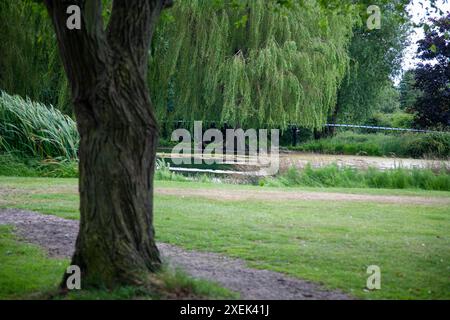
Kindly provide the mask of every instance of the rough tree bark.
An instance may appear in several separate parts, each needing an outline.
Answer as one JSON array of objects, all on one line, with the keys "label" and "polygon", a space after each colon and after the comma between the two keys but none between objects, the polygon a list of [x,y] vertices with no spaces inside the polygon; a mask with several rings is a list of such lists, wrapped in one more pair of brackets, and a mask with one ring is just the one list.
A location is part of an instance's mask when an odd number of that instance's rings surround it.
[{"label": "rough tree bark", "polygon": [[[153,179],[158,131],[146,80],[148,53],[155,24],[162,10],[173,3],[169,0],[114,0],[108,27],[103,26],[101,0],[45,0],[48,11],[53,22],[63,63],[70,83],[78,129],[81,137],[79,155],[80,228],[71,264],[80,266],[82,273],[82,285],[105,285],[109,287],[126,284],[142,284],[147,273],[156,271],[160,266],[159,252],[155,244],[153,224]],[[82,15],[82,30],[69,30],[66,26],[68,16],[67,9],[69,5],[79,5]]]}]

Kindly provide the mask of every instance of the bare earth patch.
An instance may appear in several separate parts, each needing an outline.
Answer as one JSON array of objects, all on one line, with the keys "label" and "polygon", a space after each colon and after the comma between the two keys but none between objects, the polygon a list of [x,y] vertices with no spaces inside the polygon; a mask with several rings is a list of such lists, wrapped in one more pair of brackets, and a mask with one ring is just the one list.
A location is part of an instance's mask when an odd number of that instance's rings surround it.
[{"label": "bare earth patch", "polygon": [[[184,270],[193,277],[200,278],[216,282],[223,286],[240,294],[241,298],[250,300],[259,299],[301,300],[306,299],[323,299],[342,300],[353,299],[340,291],[331,291],[317,284],[307,281],[296,279],[277,272],[248,268],[243,260],[229,258],[218,254],[212,253],[185,250],[169,244],[159,243],[158,246],[164,259],[171,267],[180,268]],[[18,236],[29,242],[38,245],[46,249],[51,257],[70,257],[73,253],[76,236],[78,232],[78,221],[68,220],[54,216],[14,209],[0,209],[0,224],[16,226]]]},{"label": "bare earth patch", "polygon": [[155,188],[156,194],[167,195],[203,197],[215,200],[260,200],[271,201],[300,200],[311,201],[315,200],[326,201],[350,201],[367,202],[388,203],[411,204],[446,205],[450,205],[450,198],[433,198],[413,196],[399,196],[377,195],[349,194],[342,193],[320,192],[296,191],[259,190],[248,190],[247,192],[243,190],[225,190],[215,189],[213,192],[209,189],[192,189],[170,188]]},{"label": "bare earth patch", "polygon": [[18,189],[12,188],[7,188],[0,186],[0,205],[6,201],[2,199],[6,199],[7,197],[11,197],[15,195],[17,195],[24,192]]}]

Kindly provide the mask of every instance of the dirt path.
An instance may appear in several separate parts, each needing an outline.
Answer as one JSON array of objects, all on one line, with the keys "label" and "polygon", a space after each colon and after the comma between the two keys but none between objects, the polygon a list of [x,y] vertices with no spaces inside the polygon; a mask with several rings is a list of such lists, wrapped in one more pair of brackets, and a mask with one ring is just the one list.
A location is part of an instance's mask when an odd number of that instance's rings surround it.
[{"label": "dirt path", "polygon": [[[173,266],[179,267],[194,277],[214,281],[227,288],[240,293],[241,298],[250,300],[257,299],[263,300],[268,299],[296,300],[311,299],[328,299],[339,300],[352,299],[347,295],[338,291],[329,291],[317,284],[297,279],[275,272],[248,268],[244,262],[238,259],[232,259],[218,254],[193,251],[188,251],[168,244],[158,243],[164,260]],[[14,225],[19,236],[25,240],[45,248],[51,257],[70,257],[73,251],[76,235],[78,231],[78,221],[64,219],[54,216],[38,214],[32,212],[14,209],[0,209],[0,224]]]},{"label": "dirt path", "polygon": [[[197,197],[206,198],[214,200],[230,200],[241,201],[250,200],[273,201],[298,200],[303,201],[342,201],[365,202],[387,203],[421,205],[450,205],[450,197],[428,197],[416,196],[384,195],[355,194],[345,193],[313,191],[297,190],[293,189],[293,191],[277,190],[275,188],[243,189],[223,189],[219,188],[207,189],[191,189],[167,187],[156,187],[155,190],[156,195],[165,195],[185,197]],[[62,193],[76,194],[78,191],[77,186],[57,186],[49,188],[29,190],[0,186],[0,203],[8,203],[3,198],[10,196],[28,194],[39,194],[43,193],[47,194]]]},{"label": "dirt path", "polygon": [[312,200],[335,201],[347,201],[370,202],[386,203],[413,204],[446,205],[450,205],[450,198],[446,198],[410,196],[397,196],[375,195],[353,194],[321,192],[295,191],[282,191],[262,189],[258,190],[249,190],[213,189],[193,189],[171,188],[155,188],[156,194],[166,195],[187,196],[202,197],[217,200],[258,200],[273,201],[296,200]]}]

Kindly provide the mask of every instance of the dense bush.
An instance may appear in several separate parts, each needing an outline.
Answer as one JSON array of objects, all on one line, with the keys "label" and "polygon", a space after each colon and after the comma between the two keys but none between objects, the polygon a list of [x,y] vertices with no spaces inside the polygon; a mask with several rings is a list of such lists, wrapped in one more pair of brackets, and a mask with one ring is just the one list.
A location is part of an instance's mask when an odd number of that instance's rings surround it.
[{"label": "dense bush", "polygon": [[401,128],[413,128],[414,120],[414,116],[415,115],[403,112],[387,113],[383,113],[379,112],[371,116],[366,122],[367,125],[384,127]]},{"label": "dense bush", "polygon": [[77,131],[75,122],[69,117],[63,114],[58,110],[50,106],[48,107],[39,103],[24,99],[18,96],[12,96],[0,91],[0,151],[5,152],[20,153],[22,156],[45,159],[54,158],[68,160],[76,160],[79,141],[79,136]]},{"label": "dense bush", "polygon": [[346,167],[338,167],[336,164],[321,168],[313,168],[309,166],[302,170],[291,168],[283,174],[275,178],[268,178],[261,180],[260,185],[277,186],[290,186],[327,187],[360,188],[415,189],[450,191],[450,174],[444,171],[437,173],[427,169],[416,169],[410,170],[399,168],[382,171],[374,168],[366,170],[362,170]]},{"label": "dense bush", "polygon": [[408,113],[399,112],[392,114],[391,118],[392,120],[392,127],[397,128],[413,128],[414,122],[414,115]]},{"label": "dense bush", "polygon": [[435,158],[446,159],[450,157],[450,133],[407,133],[394,135],[378,134],[359,134],[351,132],[342,132],[331,138],[327,138],[319,140],[307,142],[299,146],[292,148],[293,150],[311,152],[334,154],[359,155],[380,156],[391,156],[421,158]]}]

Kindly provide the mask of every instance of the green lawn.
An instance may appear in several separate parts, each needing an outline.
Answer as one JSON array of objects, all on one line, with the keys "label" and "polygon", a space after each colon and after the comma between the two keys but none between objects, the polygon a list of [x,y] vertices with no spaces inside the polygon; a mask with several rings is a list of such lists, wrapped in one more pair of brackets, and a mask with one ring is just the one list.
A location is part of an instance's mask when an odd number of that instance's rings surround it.
[{"label": "green lawn", "polygon": [[0,225],[0,299],[32,298],[33,293],[49,292],[55,289],[62,278],[63,273],[68,264],[68,260],[60,259],[51,259],[47,258],[43,250],[35,246],[21,243],[16,240],[12,232],[12,228],[8,226],[4,226]]},{"label": "green lawn", "polygon": [[73,291],[66,295],[59,295],[57,288],[69,263],[69,259],[62,259],[48,258],[43,249],[37,246],[21,242],[16,237],[11,226],[0,225],[0,300],[9,299],[74,299],[78,300],[119,299],[151,299],[184,298],[188,297],[197,298],[226,299],[236,299],[238,295],[211,282],[202,280],[193,279],[178,270],[172,271],[166,270],[156,275],[157,282],[160,287],[157,292],[144,288],[121,287],[112,291],[95,289],[77,291]]},{"label": "green lawn", "polygon": [[[450,299],[450,208],[446,206],[397,204],[384,204],[372,202],[328,201],[271,201],[250,201],[211,200],[205,198],[155,195],[155,222],[158,241],[171,243],[185,248],[217,252],[246,260],[250,266],[278,271],[297,277],[320,282],[331,288],[339,288],[357,297],[363,298],[436,299]],[[0,206],[23,208],[74,219],[78,217],[78,197],[76,193],[76,179],[14,178],[0,176]],[[450,197],[450,193],[408,190],[336,189],[326,191],[432,197]],[[196,188],[209,188],[213,194],[215,188],[229,188],[246,192],[257,192],[260,187],[182,182],[166,182],[156,181],[157,187]],[[366,269],[370,265],[379,265],[382,276],[382,290],[368,292],[364,290],[367,278]],[[310,188],[294,189],[289,187],[290,191],[315,190]]]}]

